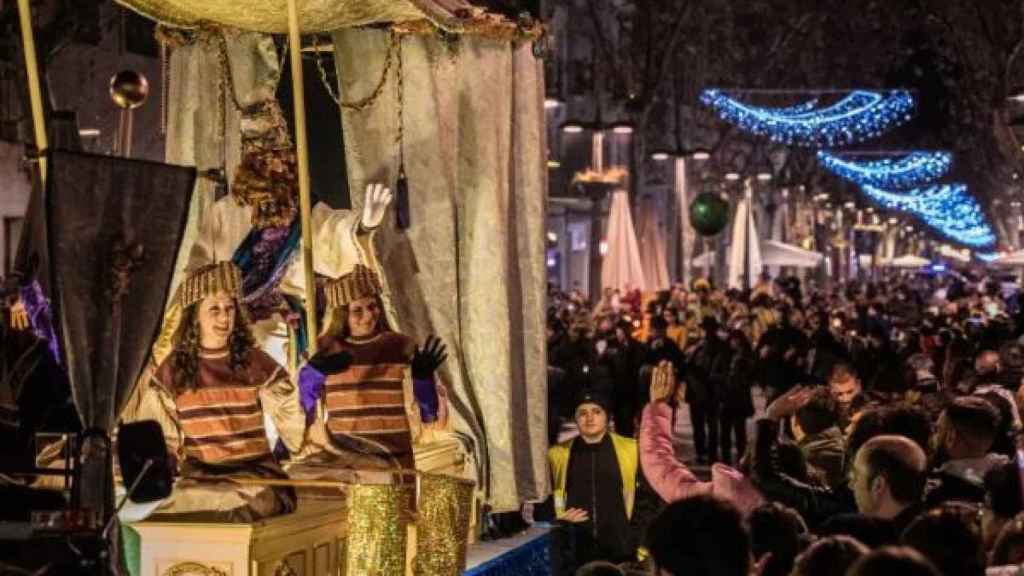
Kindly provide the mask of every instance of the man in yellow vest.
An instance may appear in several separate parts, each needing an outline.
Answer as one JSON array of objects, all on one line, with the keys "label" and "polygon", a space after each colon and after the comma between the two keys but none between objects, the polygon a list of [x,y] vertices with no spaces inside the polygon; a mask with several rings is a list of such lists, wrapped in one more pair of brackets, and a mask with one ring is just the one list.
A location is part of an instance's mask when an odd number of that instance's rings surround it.
[{"label": "man in yellow vest", "polygon": [[609,430],[609,404],[603,396],[585,392],[577,403],[574,415],[580,436],[551,447],[549,457],[553,478],[555,511],[559,520],[566,526],[574,557],[570,562],[578,566],[594,560],[624,562],[635,558],[635,540],[630,533],[630,522],[636,490],[638,470],[638,452],[635,440],[618,435]]}]

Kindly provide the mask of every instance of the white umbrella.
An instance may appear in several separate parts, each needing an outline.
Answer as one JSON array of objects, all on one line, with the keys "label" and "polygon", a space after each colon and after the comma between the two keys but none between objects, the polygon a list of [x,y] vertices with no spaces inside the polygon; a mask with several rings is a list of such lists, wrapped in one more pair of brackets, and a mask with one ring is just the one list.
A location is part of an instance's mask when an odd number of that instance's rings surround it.
[{"label": "white umbrella", "polygon": [[928,259],[912,254],[908,254],[895,258],[886,265],[895,268],[913,269],[927,266],[931,263]]},{"label": "white umbrella", "polygon": [[743,287],[745,275],[748,285],[752,286],[761,272],[763,267],[757,233],[751,209],[752,199],[752,190],[748,180],[746,187],[744,198],[738,205],[732,230],[732,244],[730,250],[727,285],[731,288],[738,288]]},{"label": "white umbrella", "polygon": [[646,288],[651,291],[667,289],[670,284],[668,271],[664,236],[658,224],[657,208],[652,198],[648,197],[643,200],[640,210],[638,228],[641,262],[645,277]]},{"label": "white umbrella", "polygon": [[[761,240],[759,244],[762,265],[771,266],[805,268],[813,268],[819,266],[825,256],[820,253],[803,249],[795,246],[772,240]],[[701,254],[691,261],[691,266],[699,268],[707,268],[714,265],[715,251],[709,251]]]},{"label": "white umbrella", "polygon": [[1024,266],[1024,250],[1009,253],[999,257],[992,261],[991,264],[995,266],[1016,267]]},{"label": "white umbrella", "polygon": [[813,268],[818,266],[824,258],[823,254],[774,240],[763,240],[760,244],[761,257],[763,265],[770,266],[806,268]]},{"label": "white umbrella", "polygon": [[631,215],[627,193],[620,189],[613,194],[609,217],[606,241],[608,250],[602,263],[601,277],[603,287],[624,290],[638,289],[642,292],[647,290],[638,243]]},{"label": "white umbrella", "polygon": [[690,262],[693,267],[704,268],[708,268],[713,266],[715,261],[715,251],[706,251],[696,257]]},{"label": "white umbrella", "polygon": [[962,263],[969,263],[971,259],[969,250],[957,250],[947,245],[942,245],[939,251],[940,255],[944,256],[952,260]]}]

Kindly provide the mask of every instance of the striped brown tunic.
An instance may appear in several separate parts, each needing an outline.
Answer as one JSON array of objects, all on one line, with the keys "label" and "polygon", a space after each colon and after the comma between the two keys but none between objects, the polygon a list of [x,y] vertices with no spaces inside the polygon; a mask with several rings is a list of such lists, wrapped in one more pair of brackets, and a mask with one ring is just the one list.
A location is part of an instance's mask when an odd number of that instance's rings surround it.
[{"label": "striped brown tunic", "polygon": [[403,382],[415,345],[409,337],[393,332],[384,332],[368,340],[322,338],[320,349],[332,354],[345,350],[353,355],[352,365],[341,373],[327,376],[324,389],[324,400],[327,430],[333,441],[342,446],[375,451],[357,439],[366,440],[385,449],[405,466],[412,467],[412,443],[410,427],[406,411]]},{"label": "striped brown tunic", "polygon": [[154,378],[157,384],[170,391],[174,400],[183,440],[185,456],[204,464],[219,465],[270,458],[272,453],[267,438],[260,399],[260,389],[280,376],[283,370],[268,354],[258,350],[249,352],[248,365],[237,373],[231,369],[228,351],[201,352],[197,386],[192,389],[174,389],[172,355],[160,366]]}]

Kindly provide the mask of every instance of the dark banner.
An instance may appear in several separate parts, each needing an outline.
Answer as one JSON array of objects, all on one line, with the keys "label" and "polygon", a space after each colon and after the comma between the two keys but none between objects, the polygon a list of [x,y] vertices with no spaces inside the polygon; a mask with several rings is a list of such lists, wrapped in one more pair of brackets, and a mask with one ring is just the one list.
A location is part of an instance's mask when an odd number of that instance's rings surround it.
[{"label": "dark banner", "polygon": [[110,431],[148,356],[150,346],[161,323],[178,250],[182,240],[195,178],[195,169],[150,162],[73,152],[54,151],[50,157],[45,208],[49,249],[50,294],[63,355],[76,404],[84,426]]}]

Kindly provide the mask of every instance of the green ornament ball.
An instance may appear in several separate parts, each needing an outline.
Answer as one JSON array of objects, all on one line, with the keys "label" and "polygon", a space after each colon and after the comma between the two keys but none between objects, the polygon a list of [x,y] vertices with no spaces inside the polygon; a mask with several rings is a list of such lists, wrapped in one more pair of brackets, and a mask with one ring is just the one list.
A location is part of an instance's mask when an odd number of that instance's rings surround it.
[{"label": "green ornament ball", "polygon": [[721,232],[727,225],[729,209],[728,203],[717,194],[709,192],[703,192],[696,197],[690,205],[689,209],[691,226],[700,234],[706,236],[712,236]]}]

